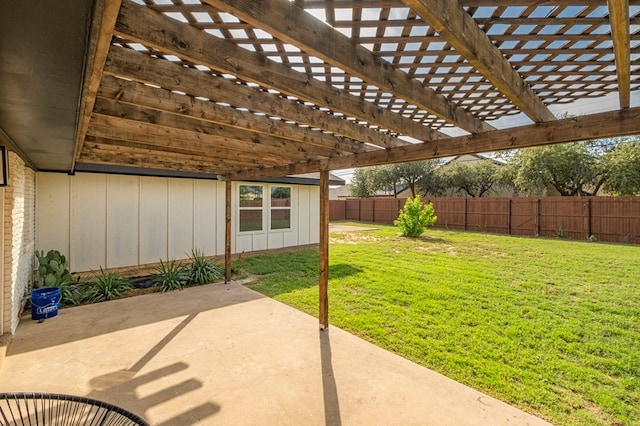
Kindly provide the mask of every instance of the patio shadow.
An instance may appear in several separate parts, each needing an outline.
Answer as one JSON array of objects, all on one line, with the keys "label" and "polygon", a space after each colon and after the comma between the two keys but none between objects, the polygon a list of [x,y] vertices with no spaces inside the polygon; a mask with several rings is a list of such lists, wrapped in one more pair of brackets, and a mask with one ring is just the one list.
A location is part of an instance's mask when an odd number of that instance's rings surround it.
[{"label": "patio shadow", "polygon": [[347,264],[335,264],[329,266],[329,278],[331,279],[333,278],[338,279],[350,276],[355,275],[362,272],[362,268],[357,267]]},{"label": "patio shadow", "polygon": [[321,358],[322,376],[325,423],[328,426],[341,426],[341,415],[337,387],[335,379],[332,361],[331,345],[330,338],[329,329],[325,330],[319,330],[319,334]]},{"label": "patio shadow", "polygon": [[[129,369],[116,371],[95,377],[89,381],[93,390],[88,396],[100,400],[110,400],[117,404],[125,404],[131,409],[143,417],[148,417],[148,410],[190,393],[195,392],[203,387],[203,383],[200,379],[192,378],[167,386],[167,378],[175,374],[183,373],[189,369],[188,363],[177,362],[144,374],[138,375],[148,363],[195,319],[196,314],[191,314],[174,327],[170,332],[144,355]],[[189,425],[198,423],[202,420],[212,416],[220,411],[220,405],[210,402],[205,402],[196,407],[182,407],[185,411],[162,423],[163,426],[176,425]],[[138,397],[140,387],[153,385],[158,390],[142,398]],[[115,402],[114,398],[123,399]]]},{"label": "patio shadow", "polygon": [[31,320],[30,316],[23,316],[14,340],[21,344],[12,344],[9,348],[7,354],[9,356],[91,338],[97,336],[186,316],[190,317],[199,313],[257,300],[266,297],[256,292],[239,291],[238,284],[227,285],[220,283],[187,288],[183,290],[164,293],[155,293],[82,306],[61,309],[57,316],[40,323]]}]

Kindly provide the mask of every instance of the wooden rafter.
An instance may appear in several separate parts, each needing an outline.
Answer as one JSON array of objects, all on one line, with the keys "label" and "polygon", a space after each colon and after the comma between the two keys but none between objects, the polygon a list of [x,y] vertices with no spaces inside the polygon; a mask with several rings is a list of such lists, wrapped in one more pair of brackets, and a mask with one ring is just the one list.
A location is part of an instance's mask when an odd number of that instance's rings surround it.
[{"label": "wooden rafter", "polygon": [[465,58],[501,92],[523,112],[536,122],[546,121],[556,119],[553,114],[527,84],[473,19],[456,0],[401,0],[425,21],[461,55]]},{"label": "wooden rafter", "polygon": [[260,54],[246,50],[228,41],[207,34],[193,27],[181,23],[143,6],[139,6],[127,0],[123,0],[120,17],[115,28],[116,34],[173,55],[193,63],[201,64],[222,73],[229,73],[241,78],[298,98],[362,120],[420,140],[431,140],[437,132],[417,122],[380,107],[332,86],[309,77],[286,66],[269,60]]},{"label": "wooden rafter", "polygon": [[127,146],[117,143],[112,143],[108,141],[93,141],[89,138],[85,143],[85,148],[82,155],[84,160],[94,163],[107,163],[113,165],[134,165],[139,166],[144,165],[144,161],[148,161],[153,168],[162,168],[171,167],[177,170],[196,170],[200,172],[212,173],[213,169],[216,171],[222,171],[227,170],[233,167],[250,167],[253,163],[238,161],[222,161],[218,159],[210,161],[200,155],[192,154],[185,154],[174,152],[169,154],[157,151],[150,148],[142,148]]},{"label": "wooden rafter", "polygon": [[[372,150],[367,145],[321,132],[288,124],[281,120],[274,120],[248,112],[240,111],[234,108],[219,105],[214,102],[200,100],[190,96],[179,94],[138,83],[110,77],[105,77],[98,93],[99,98],[114,100],[120,103],[167,112],[205,122],[254,131],[263,134],[325,148],[324,153],[328,156],[337,155],[341,152],[362,152]],[[303,146],[299,145],[297,149],[304,150]],[[197,128],[201,128],[200,122]]]},{"label": "wooden rafter", "polygon": [[[179,91],[217,101],[224,101],[234,106],[247,108],[254,112],[259,112],[331,132],[358,141],[381,147],[389,147],[402,145],[406,143],[389,134],[380,132],[313,108],[308,107],[299,102],[253,87],[238,83],[234,80],[219,77],[161,59],[155,58],[134,50],[112,45],[104,70],[106,75],[119,76],[144,83],[158,85],[168,90]],[[433,132],[435,138],[437,132]]]},{"label": "wooden rafter", "polygon": [[109,49],[115,25],[121,5],[121,0],[97,0],[95,6],[91,29],[91,36],[87,58],[86,70],[81,99],[79,120],[76,131],[76,138],[72,171],[80,155],[93,109],[104,65]]},{"label": "wooden rafter", "polygon": [[616,66],[618,81],[619,99],[621,108],[629,108],[630,104],[630,91],[631,87],[630,76],[631,69],[630,60],[630,35],[629,0],[608,0],[609,17],[613,39]]},{"label": "wooden rafter", "polygon": [[[222,148],[229,150],[228,157],[233,159],[239,155],[250,155],[257,160],[261,159],[268,160],[273,159],[281,162],[304,161],[318,158],[297,150],[294,143],[265,135],[261,135],[248,131],[226,128],[222,126],[204,126],[198,130],[188,130],[194,128],[190,120],[160,112],[132,107],[123,104],[119,105],[100,99],[96,105],[99,109],[94,112],[89,134],[101,137],[110,137],[112,130],[137,135],[137,138],[130,138],[135,141],[148,136],[157,138],[157,144],[170,143],[177,148],[186,144],[190,143],[207,153],[207,149]],[[115,139],[120,138],[116,132]]]},{"label": "wooden rafter", "polygon": [[[85,143],[87,149],[83,150],[83,154],[90,153],[89,148],[97,149],[103,152],[137,152],[146,154],[150,158],[161,158],[165,160],[169,159],[175,162],[177,157],[174,157],[173,154],[184,156],[188,156],[198,161],[202,164],[219,164],[221,160],[225,163],[223,170],[216,170],[221,173],[224,170],[230,171],[239,167],[255,167],[258,163],[255,156],[248,156],[233,150],[217,148],[210,148],[188,143],[177,145],[169,145],[162,143],[154,144],[143,139],[139,141],[136,137],[131,140],[126,140],[130,135],[124,134],[120,135],[116,134],[109,137],[105,137],[87,136]],[[267,159],[264,163],[279,164],[283,164],[283,162],[274,162]]]},{"label": "wooden rafter", "polygon": [[[629,33],[640,17],[628,7],[640,0],[609,1],[609,17],[600,9],[608,0],[586,0],[582,9],[570,8],[573,0],[420,0],[304,1],[207,0],[198,5],[180,1],[136,3],[124,0],[110,36],[112,44],[99,72],[98,87],[92,78],[94,59],[89,58],[84,92],[95,86],[90,115],[83,104],[79,121],[86,120],[84,146],[76,145],[76,161],[203,172],[237,180],[373,165],[637,133],[637,110],[629,108],[631,91],[640,89],[640,80],[631,57],[638,48],[631,47],[638,35]],[[597,98],[618,90],[622,112],[565,120],[556,125],[546,105],[568,103],[578,99]],[[511,115],[525,111],[538,125],[497,131],[483,121]],[[438,131],[448,122],[477,134],[450,139]],[[304,10],[322,8],[327,25]],[[526,6],[515,16],[505,12],[505,7]],[[426,143],[410,144],[398,136],[410,136]],[[540,5],[555,6],[542,16]],[[600,31],[609,21],[613,34]],[[615,66],[611,49],[605,41],[614,41]],[[98,36],[94,36],[92,52],[97,51]],[[483,6],[495,7],[492,13],[477,8]],[[239,19],[225,19],[225,10]]]},{"label": "wooden rafter", "polygon": [[240,19],[266,31],[279,39],[296,46],[307,53],[315,55],[324,61],[383,89],[461,128],[473,133],[490,130],[494,128],[476,117],[416,80],[412,79],[405,73],[394,68],[387,62],[324,23],[316,19],[294,3],[284,0],[274,0],[267,2],[244,0],[204,0],[205,2],[234,15]]},{"label": "wooden rafter", "polygon": [[300,163],[279,167],[242,170],[226,175],[225,179],[240,180],[279,176],[321,170],[331,170],[429,159],[482,152],[496,151],[617,136],[640,134],[640,107],[616,111],[545,122],[510,129],[498,130],[443,140],[432,141],[375,152],[356,154],[350,156],[314,162]]}]

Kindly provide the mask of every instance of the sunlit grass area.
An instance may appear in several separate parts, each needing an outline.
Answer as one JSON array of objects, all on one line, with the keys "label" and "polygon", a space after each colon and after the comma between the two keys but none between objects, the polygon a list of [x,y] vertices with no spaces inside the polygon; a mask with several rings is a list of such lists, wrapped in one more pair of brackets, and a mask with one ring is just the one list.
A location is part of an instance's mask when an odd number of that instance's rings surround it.
[{"label": "sunlit grass area", "polygon": [[[553,422],[566,425],[638,425],[640,414],[640,247],[547,239],[525,238],[436,230],[430,230],[418,239],[401,238],[395,227],[376,225],[377,230],[331,235],[329,297],[331,323],[393,352]],[[317,317],[318,305],[318,250],[305,250],[300,252],[258,256],[238,261],[233,268],[260,277],[250,287]]]}]

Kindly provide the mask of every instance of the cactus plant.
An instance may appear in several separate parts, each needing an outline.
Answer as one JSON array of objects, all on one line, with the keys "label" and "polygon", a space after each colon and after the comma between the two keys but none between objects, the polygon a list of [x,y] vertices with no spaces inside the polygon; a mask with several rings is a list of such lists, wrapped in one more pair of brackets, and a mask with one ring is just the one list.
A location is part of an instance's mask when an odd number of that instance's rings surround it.
[{"label": "cactus plant", "polygon": [[69,265],[64,255],[61,255],[59,251],[55,250],[50,250],[45,256],[44,251],[36,251],[36,255],[38,264],[35,273],[35,288],[48,287],[60,287],[73,282],[74,278],[69,271]]}]

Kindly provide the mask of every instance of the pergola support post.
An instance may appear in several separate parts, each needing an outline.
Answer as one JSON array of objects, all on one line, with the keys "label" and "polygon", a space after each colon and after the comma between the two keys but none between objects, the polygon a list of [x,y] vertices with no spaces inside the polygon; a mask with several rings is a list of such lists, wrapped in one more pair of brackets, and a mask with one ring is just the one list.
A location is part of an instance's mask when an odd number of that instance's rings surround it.
[{"label": "pergola support post", "polygon": [[321,330],[327,329],[329,325],[328,318],[328,288],[329,266],[329,172],[325,170],[320,172],[320,219],[319,242],[319,321]]},{"label": "pergola support post", "polygon": [[231,280],[231,194],[232,182],[228,180],[225,183],[225,283],[229,283]]}]

